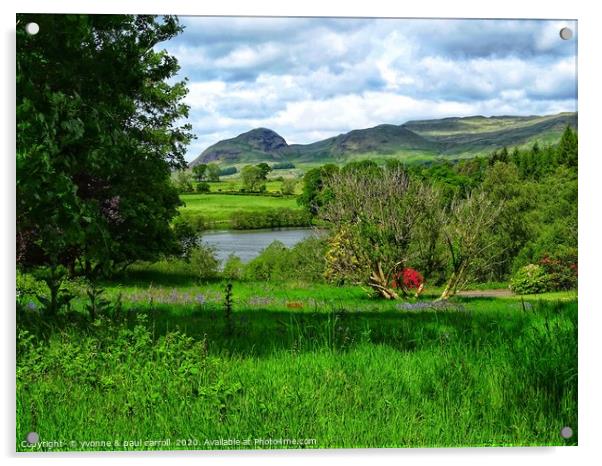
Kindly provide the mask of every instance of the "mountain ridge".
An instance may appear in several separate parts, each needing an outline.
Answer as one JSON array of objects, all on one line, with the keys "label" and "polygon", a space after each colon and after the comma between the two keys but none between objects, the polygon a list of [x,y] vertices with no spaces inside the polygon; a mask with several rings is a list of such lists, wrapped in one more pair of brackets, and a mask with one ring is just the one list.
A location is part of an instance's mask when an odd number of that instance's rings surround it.
[{"label": "mountain ridge", "polygon": [[482,115],[425,120],[411,120],[400,125],[382,124],[369,128],[357,129],[308,144],[288,144],[284,137],[269,128],[256,128],[229,139],[221,140],[205,149],[189,166],[216,161],[231,163],[270,161],[314,162],[319,161],[343,161],[347,158],[358,154],[397,155],[420,153],[435,157],[441,156],[445,157],[474,156],[506,146],[517,146],[536,141],[555,141],[566,126],[577,128],[578,113],[574,112],[564,112],[557,114],[540,116],[536,115],[524,116],[503,115],[486,117]]}]

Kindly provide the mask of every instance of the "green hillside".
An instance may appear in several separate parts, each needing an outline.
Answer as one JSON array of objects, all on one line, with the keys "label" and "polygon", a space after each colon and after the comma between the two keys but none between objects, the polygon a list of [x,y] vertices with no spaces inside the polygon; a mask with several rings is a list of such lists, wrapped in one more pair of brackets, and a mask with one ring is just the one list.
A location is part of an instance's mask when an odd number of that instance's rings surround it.
[{"label": "green hillside", "polygon": [[566,126],[577,127],[577,113],[562,113],[557,115],[542,116],[515,117],[511,116],[487,117],[480,116],[461,118],[450,118],[434,120],[411,121],[402,126],[426,138],[439,144],[440,154],[472,154],[490,151],[505,146],[518,146],[537,141],[545,143],[553,143],[557,142]]},{"label": "green hillside", "polygon": [[334,137],[308,144],[287,144],[286,140],[275,132],[265,128],[258,128],[229,139],[220,141],[208,148],[192,162],[191,166],[201,163],[224,162],[233,164],[264,161],[271,162],[283,160],[306,163],[345,162],[361,158],[380,159],[392,157],[411,160],[445,157],[455,158],[482,155],[504,146],[511,147],[535,143],[550,144],[557,142],[566,126],[577,127],[577,113],[561,113],[556,115],[538,116],[496,116],[490,117],[478,116],[410,121],[401,125],[383,124],[371,128],[354,130]]}]

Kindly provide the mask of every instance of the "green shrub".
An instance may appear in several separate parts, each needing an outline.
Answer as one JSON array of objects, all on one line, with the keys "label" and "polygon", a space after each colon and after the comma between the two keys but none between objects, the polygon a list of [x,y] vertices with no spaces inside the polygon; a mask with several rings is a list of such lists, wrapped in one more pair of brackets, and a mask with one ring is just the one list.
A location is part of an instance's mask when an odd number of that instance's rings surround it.
[{"label": "green shrub", "polygon": [[282,195],[290,195],[294,194],[297,183],[297,180],[293,178],[287,178],[282,180],[281,191]]},{"label": "green shrub", "polygon": [[42,280],[37,279],[34,275],[17,270],[16,273],[16,288],[17,300],[35,297],[48,294],[49,290],[47,284]]},{"label": "green shrub", "polygon": [[296,244],[290,251],[288,259],[289,268],[288,269],[287,278],[292,279],[298,279],[309,282],[324,282],[326,242],[323,238],[309,237],[304,240]]},{"label": "green shrub", "polygon": [[230,280],[240,280],[244,273],[244,265],[239,257],[231,253],[228,257],[224,265],[223,271],[222,273],[224,277]]},{"label": "green shrub", "polygon": [[203,243],[201,241],[191,250],[189,262],[193,271],[199,278],[203,280],[215,278],[217,276],[219,267],[219,261],[216,257],[214,248]]},{"label": "green shrub", "polygon": [[267,281],[301,280],[308,282],[323,282],[325,263],[324,259],[326,246],[324,240],[314,237],[310,237],[298,243],[291,250],[279,241],[274,241],[255,258],[246,265],[244,275],[248,280]]},{"label": "green shrub", "polygon": [[204,182],[199,182],[195,184],[195,192],[200,193],[209,193],[211,190],[210,185],[208,182],[202,181]]},{"label": "green shrub", "polygon": [[519,269],[512,279],[509,287],[517,294],[533,294],[542,293],[550,290],[550,277],[542,266],[534,264],[530,264]]},{"label": "green shrub", "polygon": [[198,216],[191,217],[189,216],[179,216],[174,219],[172,224],[175,236],[179,246],[176,255],[188,259],[193,248],[196,247],[200,239],[200,232],[206,227],[202,217]]},{"label": "green shrub", "polygon": [[577,252],[576,251],[560,251],[553,256],[546,255],[539,261],[539,265],[541,265],[550,279],[550,289],[556,291],[573,289],[577,287]]},{"label": "green shrub", "polygon": [[283,243],[279,241],[274,241],[261,252],[259,256],[250,261],[245,268],[245,277],[251,280],[265,281],[283,279],[283,268],[288,260],[286,260],[289,251]]}]

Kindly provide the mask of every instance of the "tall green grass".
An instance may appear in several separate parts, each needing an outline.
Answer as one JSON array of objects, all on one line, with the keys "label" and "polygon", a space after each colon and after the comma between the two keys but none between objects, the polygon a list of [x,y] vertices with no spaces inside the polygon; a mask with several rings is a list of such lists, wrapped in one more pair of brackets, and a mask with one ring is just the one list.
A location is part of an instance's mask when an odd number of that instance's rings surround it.
[{"label": "tall green grass", "polygon": [[[355,309],[332,302],[302,309],[290,308],[291,296],[281,302],[255,301],[235,300],[232,322],[228,323],[219,300],[196,304],[131,304],[113,318],[90,323],[80,314],[65,315],[50,325],[29,312],[20,313],[17,360],[17,450],[32,450],[21,443],[29,431],[39,432],[41,440],[63,440],[65,444],[56,450],[260,448],[441,447],[509,445],[575,445],[578,436],[565,440],[559,434],[564,425],[577,431],[577,301],[537,301],[524,306],[518,301],[495,299],[463,299],[446,307],[404,311],[397,307]],[[78,442],[85,440],[122,442],[118,445],[91,447]],[[167,439],[170,445],[147,444],[143,442]],[[304,444],[280,444],[280,439],[294,439]],[[219,445],[237,438],[241,445]]]}]

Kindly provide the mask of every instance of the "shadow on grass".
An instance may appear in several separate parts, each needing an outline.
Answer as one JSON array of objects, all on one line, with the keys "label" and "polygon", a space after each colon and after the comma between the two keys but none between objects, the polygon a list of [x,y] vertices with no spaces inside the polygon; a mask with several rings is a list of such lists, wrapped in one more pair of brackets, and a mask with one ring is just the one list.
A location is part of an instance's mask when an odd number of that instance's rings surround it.
[{"label": "shadow on grass", "polygon": [[[235,354],[245,357],[269,356],[280,351],[310,352],[322,349],[345,351],[361,343],[387,345],[397,350],[407,352],[455,344],[478,350],[490,346],[507,345],[537,325],[543,326],[560,317],[572,321],[576,328],[577,302],[542,302],[533,304],[528,310],[523,309],[520,302],[494,309],[479,309],[477,303],[471,308],[469,299],[463,299],[444,310],[423,308],[417,311],[384,310],[377,312],[366,310],[348,310],[343,307],[319,312],[288,310],[246,309],[234,311],[229,322],[221,305],[204,305],[193,309],[189,306],[175,304],[131,307],[115,320],[131,329],[138,325],[140,315],[145,315],[145,323],[156,338],[173,331],[180,331],[197,340],[206,339],[209,352],[213,354]],[[44,339],[68,329],[85,334],[96,330],[83,313],[75,312],[58,316],[50,324],[25,313],[19,317],[19,328],[25,328]],[[496,298],[478,299],[485,302]]]}]

